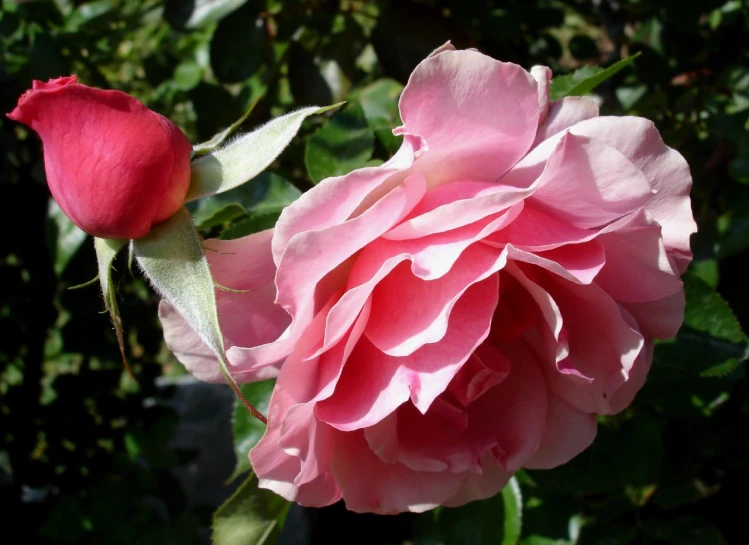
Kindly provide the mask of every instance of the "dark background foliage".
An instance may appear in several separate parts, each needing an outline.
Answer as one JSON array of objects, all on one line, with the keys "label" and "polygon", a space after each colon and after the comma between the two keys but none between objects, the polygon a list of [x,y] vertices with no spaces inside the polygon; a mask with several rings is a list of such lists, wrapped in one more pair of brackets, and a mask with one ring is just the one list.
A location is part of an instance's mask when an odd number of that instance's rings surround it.
[{"label": "dark background foliage", "polygon": [[[744,260],[749,246],[749,10],[744,0],[543,0],[539,2],[486,0],[59,0],[3,1],[0,16],[0,111],[9,112],[31,81],[75,73],[86,84],[126,91],[177,122],[195,143],[231,124],[257,100],[245,129],[300,105],[350,102],[326,123],[314,118],[269,172],[239,191],[201,203],[193,212],[205,235],[231,238],[272,226],[281,208],[322,178],[386,158],[399,144],[389,131],[397,122],[396,99],[412,68],[445,40],[524,66],[543,64],[564,75],[590,64],[605,65],[638,52],[636,62],[596,89],[604,113],[642,115],[655,121],[667,142],[687,157],[694,178],[693,209],[701,231],[692,239],[696,258],[687,276],[688,318],[676,341],[659,344],[649,381],[628,411],[602,420],[596,444],[562,469],[518,474],[523,496],[522,544],[695,544],[746,543],[749,478],[749,387],[744,366],[749,318]],[[183,544],[206,543],[213,510],[237,485],[223,485],[234,469],[228,389],[193,384],[163,345],[156,315],[157,298],[123,260],[116,275],[134,380],[125,373],[97,287],[69,290],[96,276],[93,247],[48,200],[39,140],[23,126],[0,119],[0,201],[3,205],[0,264],[0,543]],[[340,505],[321,510],[290,509],[281,537],[281,543],[462,544],[501,543],[501,505],[491,501],[436,514],[390,517],[354,516]]]}]

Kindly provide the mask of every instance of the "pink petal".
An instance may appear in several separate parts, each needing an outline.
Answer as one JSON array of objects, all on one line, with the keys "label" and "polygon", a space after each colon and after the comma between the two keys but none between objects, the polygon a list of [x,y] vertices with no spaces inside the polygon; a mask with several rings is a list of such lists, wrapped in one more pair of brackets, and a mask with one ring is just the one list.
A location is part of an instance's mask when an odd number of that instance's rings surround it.
[{"label": "pink petal", "polygon": [[569,345],[569,355],[563,360],[558,362],[555,369],[549,365],[543,366],[552,390],[573,407],[585,412],[604,414],[610,413],[610,398],[612,393],[626,382],[630,370],[643,347],[643,338],[624,318],[617,304],[596,284],[582,285],[564,281],[545,273],[540,282],[558,304],[564,323],[563,332]]},{"label": "pink petal", "polygon": [[551,469],[569,461],[592,444],[597,432],[597,423],[595,415],[583,412],[574,408],[555,395],[550,395],[548,412],[545,432],[540,446],[531,459],[524,463],[524,467],[530,469]]},{"label": "pink petal", "polygon": [[474,182],[453,182],[427,192],[423,200],[412,212],[407,219],[383,235],[383,238],[394,240],[404,240],[423,237],[459,228],[504,211],[510,215],[510,221],[522,208],[522,201],[532,194],[532,189],[520,189],[493,184]]},{"label": "pink petal", "polygon": [[502,252],[484,245],[474,244],[466,249],[449,272],[438,279],[424,280],[415,277],[405,263],[398,266],[374,288],[372,311],[366,330],[366,335],[378,349],[392,356],[406,356],[426,344],[438,342],[446,333],[451,311],[457,301],[471,285],[484,279],[504,266],[507,258]]},{"label": "pink petal", "polygon": [[661,237],[661,226],[646,218],[644,210],[632,216],[629,221],[620,225],[618,229],[601,234],[597,240],[605,246],[606,264],[596,279],[596,283],[609,293],[615,300],[623,302],[639,302],[659,300],[683,290],[683,285],[677,274],[672,268]]},{"label": "pink petal", "polygon": [[369,306],[365,306],[345,342],[339,343],[333,350],[313,359],[308,358],[319,344],[330,302],[315,318],[296,346],[284,365],[275,386],[269,409],[267,430],[260,442],[250,453],[251,463],[260,480],[260,486],[273,490],[287,499],[309,506],[321,506],[330,504],[340,499],[340,489],[330,473],[330,450],[332,429],[326,424],[317,420],[314,414],[315,402],[329,396],[338,380],[345,361],[361,335],[368,316]]},{"label": "pink petal", "polygon": [[426,345],[407,357],[396,358],[383,353],[364,337],[359,342],[354,349],[332,396],[317,404],[317,417],[338,429],[349,431],[376,424],[409,399],[424,413],[436,397],[446,389],[451,380],[477,347],[488,335],[491,319],[498,295],[496,274],[469,287],[454,307],[447,333],[440,343]]},{"label": "pink petal", "polygon": [[325,179],[284,209],[276,225],[272,246],[274,262],[278,265],[289,242],[296,234],[325,229],[340,224],[346,220],[357,210],[372,191],[387,187],[383,194],[391,190],[406,177],[405,171],[412,165],[415,150],[413,139],[404,139],[402,146],[396,155],[383,165],[358,169],[346,175]]},{"label": "pink petal", "polygon": [[539,126],[542,127],[547,116],[549,108],[549,91],[550,81],[552,77],[552,72],[548,67],[542,66],[533,66],[530,72],[532,76],[536,81],[538,85],[538,101],[540,113]]},{"label": "pink petal", "polygon": [[514,218],[518,210],[522,209],[522,202],[506,212],[458,229],[421,238],[401,241],[391,241],[380,238],[365,247],[357,257],[350,271],[347,290],[331,311],[326,328],[324,345],[320,350],[326,350],[344,335],[361,307],[381,280],[387,276],[398,264],[407,260],[411,261],[411,273],[420,279],[429,280],[440,278],[447,274],[466,249],[476,242]]},{"label": "pink petal", "polygon": [[[283,253],[275,279],[278,290],[277,303],[287,310],[301,324],[307,323],[315,311],[315,301],[326,300],[333,291],[342,287],[345,282],[346,272],[344,262],[391,227],[411,210],[424,194],[425,182],[421,175],[416,174],[411,176],[358,217],[345,222],[322,229],[299,233],[291,239]],[[321,282],[327,275],[335,274],[336,268],[340,271],[336,278],[326,284]],[[321,288],[325,288],[324,293],[320,293]]]},{"label": "pink petal", "polygon": [[425,174],[431,187],[457,179],[469,179],[479,181],[494,181],[520,159],[529,148],[535,136],[540,113],[538,103],[537,84],[527,72],[517,65],[500,62],[474,51],[444,51],[421,62],[412,73],[400,99],[400,112],[405,125],[396,133],[417,137],[425,141],[428,149],[418,160],[415,167]]},{"label": "pink petal", "polygon": [[506,470],[512,472],[516,471],[537,451],[544,433],[547,414],[547,389],[545,380],[534,355],[522,341],[503,343],[501,350],[510,362],[510,372],[502,382],[469,406],[469,434],[483,435],[489,433],[497,439],[500,452],[498,457]]},{"label": "pink petal", "polygon": [[519,215],[510,223],[488,236],[485,242],[500,246],[511,243],[514,247],[534,252],[550,250],[566,244],[573,244],[590,240],[596,236],[597,231],[576,227],[551,215],[535,207],[530,203],[526,203]]},{"label": "pink petal", "polygon": [[446,507],[457,507],[472,501],[486,499],[494,496],[501,491],[508,482],[512,476],[511,472],[507,471],[492,453],[488,452],[480,459],[481,473],[466,473],[466,478],[463,484],[456,494],[443,502],[442,505]]},{"label": "pink petal", "polygon": [[341,487],[347,508],[356,512],[370,512],[380,514],[393,514],[406,511],[419,512],[429,510],[441,504],[456,493],[464,481],[463,475],[446,472],[439,473],[414,471],[401,464],[384,464],[370,449],[362,431],[346,433],[342,432],[335,433],[333,441],[332,471]]},{"label": "pink petal", "polygon": [[[275,269],[270,250],[270,244],[273,231],[269,230],[231,241],[213,240],[205,241],[206,255],[216,282],[231,289],[244,291],[237,293],[217,288],[216,293],[219,317],[232,372],[237,380],[244,382],[275,376],[277,372],[274,368],[264,369],[282,360],[289,353],[291,346],[280,338],[291,322],[289,314],[274,303],[276,291],[273,281]],[[211,382],[224,382],[216,358],[187,324],[170,305],[162,301],[159,312],[167,345],[190,372],[200,379]]]},{"label": "pink petal", "polygon": [[614,148],[595,140],[567,133],[561,139],[557,147],[550,157],[538,181],[538,188],[531,198],[536,205],[561,220],[580,228],[591,228],[604,225],[629,213],[646,203],[653,196],[649,183],[640,170]]},{"label": "pink petal", "polygon": [[636,360],[630,371],[628,380],[612,394],[610,401],[611,414],[615,414],[622,411],[630,405],[633,400],[636,393],[641,389],[645,382],[653,360],[653,341],[646,341],[643,349]]},{"label": "pink petal", "polygon": [[696,231],[696,225],[693,219],[689,197],[692,181],[688,164],[679,153],[665,145],[657,129],[652,122],[645,118],[629,117],[603,117],[584,121],[571,128],[571,132],[598,139],[617,149],[642,171],[652,187],[656,192],[649,202],[646,208],[663,228],[664,243],[669,254],[676,262],[679,273],[683,273],[692,257],[689,243],[690,235]]},{"label": "pink petal", "polygon": [[533,253],[518,249],[511,245],[507,245],[509,259],[523,262],[538,266],[556,274],[567,280],[584,284],[590,284],[602,269],[606,260],[606,255],[603,245],[593,240],[584,243],[561,247],[543,252]]},{"label": "pink petal", "polygon": [[646,338],[669,339],[675,337],[683,322],[685,305],[685,296],[683,291],[679,291],[673,294],[656,301],[649,301],[641,303],[626,302],[621,304],[635,319],[640,331]]},{"label": "pink petal", "polygon": [[534,148],[543,141],[560,132],[578,123],[587,119],[598,117],[599,113],[599,109],[596,103],[589,97],[566,97],[560,100],[552,102],[548,110],[548,113],[539,127],[533,146]]}]

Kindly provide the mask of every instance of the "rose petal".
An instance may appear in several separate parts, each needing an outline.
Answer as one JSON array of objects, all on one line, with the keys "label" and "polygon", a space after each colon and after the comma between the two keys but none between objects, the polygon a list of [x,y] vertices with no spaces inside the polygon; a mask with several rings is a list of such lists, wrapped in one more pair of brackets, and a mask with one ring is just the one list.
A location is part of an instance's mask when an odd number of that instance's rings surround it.
[{"label": "rose petal", "polygon": [[594,100],[589,97],[565,97],[560,100],[552,102],[545,118],[539,127],[533,146],[534,148],[543,141],[560,132],[578,123],[587,119],[598,117],[599,113],[599,109]]},{"label": "rose petal", "polygon": [[655,125],[646,118],[629,117],[602,117],[581,122],[570,129],[572,133],[596,138],[617,149],[637,167],[641,170],[655,191],[646,208],[655,220],[662,226],[664,242],[669,255],[675,260],[679,274],[683,273],[692,257],[692,253],[689,244],[690,235],[696,231],[696,225],[693,219],[689,197],[692,181],[688,164],[679,153],[665,145]]},{"label": "rose petal", "polygon": [[395,134],[411,135],[425,140],[428,150],[418,160],[417,168],[426,175],[430,188],[457,179],[469,179],[479,181],[494,181],[518,161],[529,148],[535,136],[540,113],[538,103],[537,84],[527,72],[517,65],[500,62],[474,51],[445,51],[421,62],[412,73],[400,99],[400,110],[404,125]]},{"label": "rose petal", "polygon": [[524,463],[524,467],[528,469],[550,469],[566,463],[590,446],[595,438],[597,430],[597,422],[595,415],[583,412],[572,407],[556,395],[549,395],[549,407],[545,433],[538,449],[531,459]]},{"label": "rose petal", "polygon": [[652,191],[646,177],[626,157],[612,147],[595,140],[567,133],[561,139],[557,147],[550,157],[538,181],[538,187],[531,199],[539,208],[576,227],[587,228],[602,226],[631,212],[643,205],[652,197]]},{"label": "rose petal", "polygon": [[405,511],[422,512],[440,505],[457,492],[465,479],[462,475],[448,472],[438,473],[414,471],[401,464],[385,464],[370,449],[362,431],[345,433],[339,432],[334,435],[333,444],[332,467],[333,474],[343,490],[347,508],[356,512],[369,512],[381,514],[392,514]]}]

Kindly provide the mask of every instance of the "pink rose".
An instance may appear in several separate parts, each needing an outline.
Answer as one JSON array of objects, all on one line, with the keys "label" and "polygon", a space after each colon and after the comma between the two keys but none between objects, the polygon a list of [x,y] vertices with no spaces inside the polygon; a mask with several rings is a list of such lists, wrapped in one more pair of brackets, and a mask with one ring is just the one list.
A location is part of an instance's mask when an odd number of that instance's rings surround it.
[{"label": "pink rose", "polygon": [[43,82],[34,80],[32,89],[23,94],[9,118],[27,125],[37,132],[43,141],[45,168],[49,187],[54,198],[72,222],[91,235],[104,238],[137,239],[148,234],[152,226],[171,217],[183,204],[190,182],[190,156],[193,146],[174,123],[147,108],[135,98],[119,91],[97,89],[76,83],[76,75]]},{"label": "pink rose", "polygon": [[[684,299],[680,276],[691,259],[689,237],[695,230],[689,203],[690,173],[684,158],[664,144],[651,121],[632,117],[600,117],[592,99],[573,97],[549,104],[549,69],[537,66],[530,74],[517,65],[497,61],[479,53],[442,48],[416,67],[400,99],[402,148],[388,163],[323,181],[284,211],[275,229],[233,241],[211,241],[209,256],[218,282],[249,293],[218,292],[221,320],[235,377],[244,382],[279,372],[269,411],[267,432],[249,456],[261,485],[305,506],[324,506],[343,499],[350,510],[389,513],[458,505],[496,494],[519,468],[550,468],[566,462],[589,446],[596,435],[596,416],[624,410],[643,383],[652,361],[653,339],[673,337],[682,322]],[[196,377],[221,381],[215,360],[174,311],[164,303],[160,311],[168,344]]]}]

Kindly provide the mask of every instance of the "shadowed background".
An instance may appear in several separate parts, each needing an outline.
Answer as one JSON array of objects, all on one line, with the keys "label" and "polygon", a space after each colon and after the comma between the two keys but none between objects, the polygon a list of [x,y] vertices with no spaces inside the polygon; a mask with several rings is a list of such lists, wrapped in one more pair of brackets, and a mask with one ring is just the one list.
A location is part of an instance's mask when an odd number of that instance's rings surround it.
[{"label": "shadowed background", "polygon": [[[637,61],[595,90],[603,114],[646,116],[655,121],[666,142],[687,157],[694,178],[693,209],[701,231],[693,239],[695,258],[687,280],[688,321],[675,342],[658,345],[650,379],[629,410],[602,420],[596,444],[563,468],[521,473],[524,545],[627,543],[712,545],[743,542],[749,472],[749,388],[744,365],[749,308],[744,260],[749,246],[749,13],[745,2],[713,0],[484,1],[226,0],[2,0],[0,19],[0,110],[8,113],[31,82],[74,73],[87,85],[124,90],[178,123],[194,143],[205,140],[237,119],[257,101],[243,129],[299,106],[349,101],[336,116],[309,120],[287,151],[256,182],[197,204],[191,210],[204,235],[234,238],[273,226],[283,206],[326,177],[385,160],[400,144],[389,130],[398,124],[397,98],[415,64],[447,40],[526,67],[542,63],[565,75],[590,64],[605,65],[638,52]],[[39,140],[29,129],[0,118],[0,202],[4,207],[0,258],[0,541],[5,544],[196,544],[209,542],[211,514],[239,483],[224,484],[234,470],[230,390],[194,382],[164,347],[156,314],[158,299],[122,259],[116,273],[130,361],[137,383],[124,372],[113,332],[96,286],[69,291],[96,276],[93,245],[48,198]],[[325,543],[415,545],[499,543],[482,526],[497,515],[485,504],[474,504],[452,521],[440,540],[431,535],[426,516],[354,516],[339,505],[321,510],[291,509],[279,542],[286,545]]]}]

